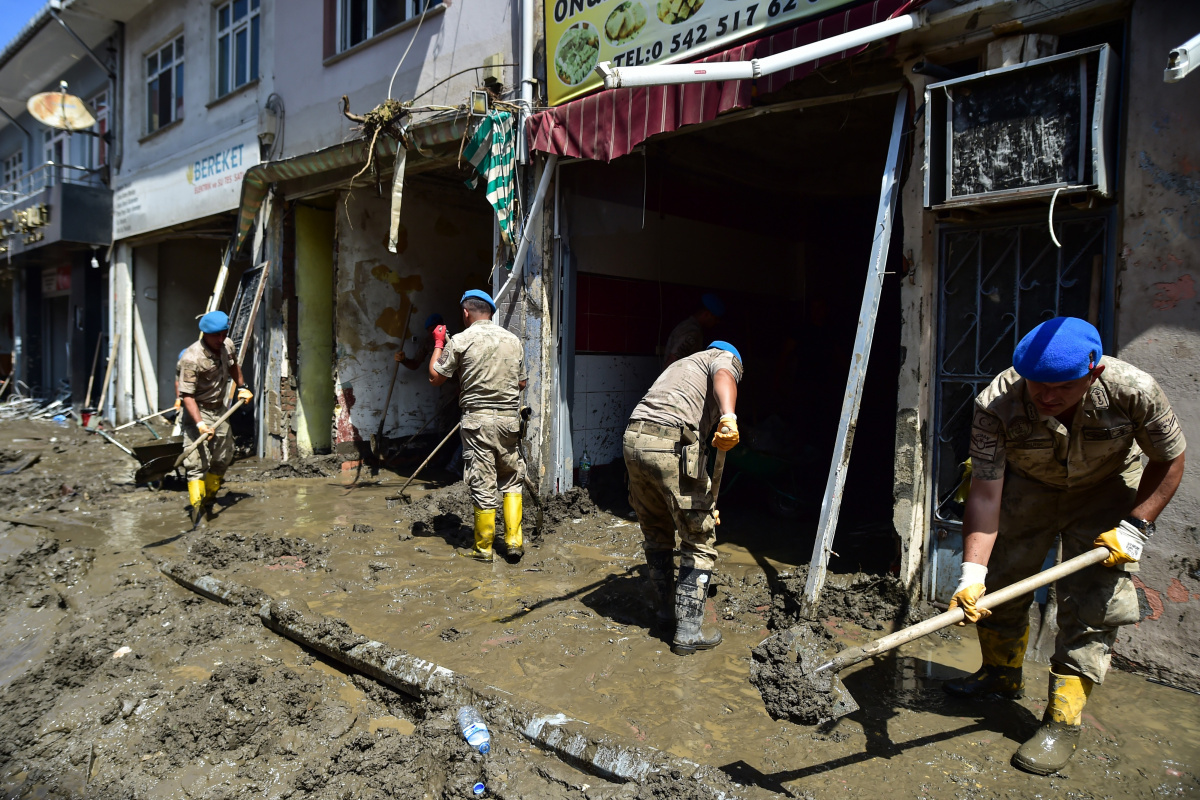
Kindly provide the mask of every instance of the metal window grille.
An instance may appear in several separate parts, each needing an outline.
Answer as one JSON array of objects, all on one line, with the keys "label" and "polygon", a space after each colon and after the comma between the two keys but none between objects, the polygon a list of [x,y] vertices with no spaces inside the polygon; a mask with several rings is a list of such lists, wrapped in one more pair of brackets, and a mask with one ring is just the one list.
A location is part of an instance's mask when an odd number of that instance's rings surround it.
[{"label": "metal window grille", "polygon": [[1110,247],[1108,216],[1091,216],[1057,221],[1054,229],[1062,247],[1055,247],[1044,220],[1022,224],[943,228],[940,237],[939,324],[935,406],[933,552],[933,597],[938,600],[950,572],[956,581],[957,561],[950,565],[955,547],[961,559],[961,507],[953,500],[967,455],[974,399],[998,374],[1011,366],[1012,352],[1022,336],[1044,321],[1063,314],[1091,320],[1103,333],[1107,326]]}]

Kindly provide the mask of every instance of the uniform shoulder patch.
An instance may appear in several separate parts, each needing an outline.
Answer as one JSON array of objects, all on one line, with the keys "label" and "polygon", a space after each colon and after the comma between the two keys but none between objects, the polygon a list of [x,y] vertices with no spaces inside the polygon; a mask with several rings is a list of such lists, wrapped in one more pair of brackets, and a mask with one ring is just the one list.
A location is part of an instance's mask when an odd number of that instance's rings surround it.
[{"label": "uniform shoulder patch", "polygon": [[1173,410],[1169,410],[1156,419],[1146,424],[1146,428],[1152,443],[1157,446],[1172,442],[1181,435],[1181,429],[1176,415]]}]

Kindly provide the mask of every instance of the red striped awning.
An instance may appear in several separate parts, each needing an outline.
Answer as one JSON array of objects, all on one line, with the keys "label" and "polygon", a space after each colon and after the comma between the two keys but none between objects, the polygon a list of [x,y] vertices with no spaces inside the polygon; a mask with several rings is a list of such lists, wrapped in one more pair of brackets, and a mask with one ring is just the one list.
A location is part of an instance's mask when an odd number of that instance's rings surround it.
[{"label": "red striped awning", "polygon": [[[657,134],[712,120],[724,112],[751,107],[753,95],[773,92],[823,66],[860,53],[863,46],[754,80],[627,88],[599,92],[531,116],[526,125],[531,149],[563,156],[609,161],[629,153],[641,142]],[[700,59],[696,63],[747,61],[779,53],[907,13],[924,0],[875,0],[826,17],[789,28]]]}]

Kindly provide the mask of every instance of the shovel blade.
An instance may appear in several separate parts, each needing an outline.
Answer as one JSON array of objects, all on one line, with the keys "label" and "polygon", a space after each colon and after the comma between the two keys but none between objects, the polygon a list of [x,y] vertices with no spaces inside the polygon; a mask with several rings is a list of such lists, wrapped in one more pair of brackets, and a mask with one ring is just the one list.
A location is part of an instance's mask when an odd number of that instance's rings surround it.
[{"label": "shovel blade", "polygon": [[831,655],[830,644],[827,639],[814,636],[811,630],[804,625],[788,630],[789,647],[796,653],[796,661],[800,672],[811,685],[813,694],[820,695],[820,717],[825,721],[838,719],[860,709],[859,705],[833,669],[817,672],[820,666],[827,663]]}]

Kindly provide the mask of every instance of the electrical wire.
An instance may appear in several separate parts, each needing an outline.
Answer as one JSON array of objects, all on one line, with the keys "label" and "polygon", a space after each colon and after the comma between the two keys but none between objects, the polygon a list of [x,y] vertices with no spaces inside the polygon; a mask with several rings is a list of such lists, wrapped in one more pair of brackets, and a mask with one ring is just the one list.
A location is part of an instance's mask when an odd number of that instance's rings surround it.
[{"label": "electrical wire", "polygon": [[425,7],[420,16],[409,43],[401,57],[392,75],[388,88],[387,99],[391,100],[394,81],[412,46],[416,40],[422,23],[425,16],[428,12],[430,7],[430,0],[426,0]]}]

